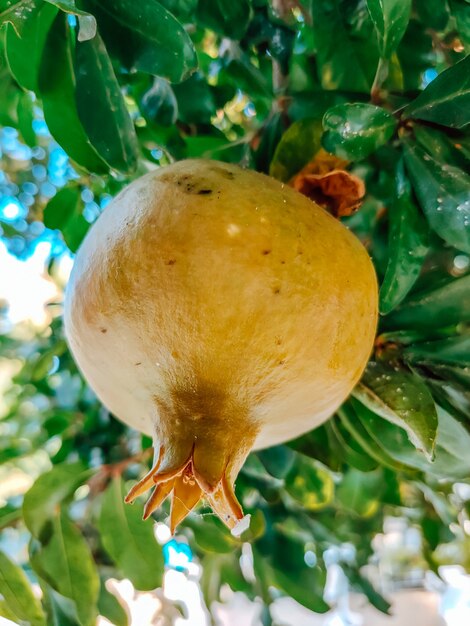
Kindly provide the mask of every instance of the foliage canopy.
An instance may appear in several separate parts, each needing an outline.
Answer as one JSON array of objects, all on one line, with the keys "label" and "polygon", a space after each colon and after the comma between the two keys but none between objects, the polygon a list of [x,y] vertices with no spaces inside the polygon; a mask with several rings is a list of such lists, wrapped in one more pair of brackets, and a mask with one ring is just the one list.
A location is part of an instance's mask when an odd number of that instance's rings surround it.
[{"label": "foliage canopy", "polygon": [[[288,181],[323,149],[347,162],[347,167],[364,181],[368,193],[360,211],[344,220],[368,246],[380,280],[380,327],[375,349],[361,383],[334,417],[323,426],[293,442],[251,455],[237,482],[237,495],[253,519],[249,530],[238,541],[213,518],[192,514],[182,529],[205,566],[202,584],[208,604],[217,598],[222,583],[270,603],[275,588],[315,611],[328,610],[322,595],[325,576],[324,550],[347,541],[356,545],[355,561],[344,566],[352,584],[384,611],[388,604],[358,571],[371,558],[371,538],[382,529],[385,516],[403,516],[422,530],[422,561],[434,571],[450,551],[470,570],[470,543],[462,527],[470,513],[470,504],[454,487],[470,478],[470,132],[470,3],[466,0],[143,0],[0,0],[0,123],[30,147],[29,158],[20,162],[4,144],[2,192],[17,197],[23,213],[11,220],[0,214],[3,239],[13,253],[27,256],[44,236],[53,241],[48,272],[55,277],[65,245],[73,253],[109,198],[139,174],[178,159],[201,156],[240,163]],[[54,305],[50,324],[38,332],[8,328],[0,335],[1,363],[14,373],[0,424],[0,478],[17,469],[40,474],[24,497],[12,497],[0,511],[0,527],[28,530],[31,555],[25,571],[42,585],[43,603],[35,599],[23,570],[0,551],[0,614],[25,625],[93,626],[99,612],[120,626],[128,621],[102,582],[111,576],[127,576],[139,590],[160,585],[164,559],[149,524],[141,522],[142,505],[123,506],[123,487],[143,473],[150,441],[127,428],[107,413],[81,378],[64,344],[59,307]],[[256,581],[246,580],[239,566],[242,542],[251,543]],[[50,168],[59,154],[61,176]],[[163,522],[168,514],[163,508],[154,517]],[[315,564],[304,557],[315,552]]]}]

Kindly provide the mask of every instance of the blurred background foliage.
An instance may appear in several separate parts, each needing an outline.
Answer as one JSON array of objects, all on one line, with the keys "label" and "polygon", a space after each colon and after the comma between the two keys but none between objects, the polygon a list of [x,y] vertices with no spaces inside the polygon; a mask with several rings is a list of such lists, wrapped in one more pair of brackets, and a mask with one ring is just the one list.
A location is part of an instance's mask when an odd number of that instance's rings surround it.
[{"label": "blurred background foliage", "polygon": [[[352,586],[383,611],[389,604],[365,576],[375,558],[372,544],[387,518],[398,517],[420,531],[421,547],[411,566],[435,571],[444,562],[458,563],[470,571],[470,175],[470,3],[466,0],[183,0],[0,0],[0,194],[1,247],[24,262],[42,250],[51,291],[45,317],[16,324],[7,300],[1,304],[0,375],[4,396],[0,408],[0,615],[28,625],[93,626],[99,613],[118,626],[128,624],[126,614],[105,586],[106,579],[127,577],[139,591],[161,586],[166,560],[150,524],[141,522],[142,504],[124,507],[121,493],[146,471],[151,441],[118,422],[98,401],[79,374],[64,341],[61,320],[62,293],[73,255],[89,227],[119,189],[145,171],[191,156],[236,162],[289,181],[323,149],[346,161],[348,169],[365,182],[367,193],[361,210],[343,220],[365,243],[374,261],[380,284],[380,323],[374,352],[362,381],[331,421],[296,441],[251,455],[237,480],[236,492],[251,520],[250,528],[237,540],[205,508],[192,514],[178,531],[177,551],[189,544],[204,568],[201,583],[207,605],[219,599],[223,584],[268,604],[285,593],[313,611],[324,612],[325,550],[348,543],[356,548],[343,565]],[[164,505],[153,517],[163,523],[169,514]],[[41,586],[42,600],[33,595],[31,584]],[[261,617],[266,625],[271,619],[267,608]]]}]

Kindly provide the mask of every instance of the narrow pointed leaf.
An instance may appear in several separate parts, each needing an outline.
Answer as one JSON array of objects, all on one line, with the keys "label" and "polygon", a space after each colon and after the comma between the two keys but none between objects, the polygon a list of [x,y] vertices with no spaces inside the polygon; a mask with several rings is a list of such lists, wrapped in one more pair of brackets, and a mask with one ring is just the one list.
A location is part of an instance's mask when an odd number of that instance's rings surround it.
[{"label": "narrow pointed leaf", "polygon": [[60,594],[43,580],[40,579],[41,588],[44,594],[44,601],[48,610],[48,617],[51,623],[47,626],[83,626],[78,616],[75,603],[70,599]]},{"label": "narrow pointed leaf", "polygon": [[470,470],[470,462],[467,450],[470,445],[470,436],[463,425],[440,407],[437,407],[439,424],[438,428],[434,462],[430,462],[418,451],[410,441],[404,429],[383,419],[363,405],[353,399],[357,417],[360,423],[380,447],[391,457],[406,466],[421,470],[439,479],[453,480],[468,477]]},{"label": "narrow pointed leaf", "polygon": [[46,206],[44,213],[44,224],[51,229],[60,229],[65,242],[72,252],[76,252],[91,225],[85,219],[82,214],[84,204],[81,198],[81,190],[79,186],[75,184],[71,184],[59,190]]},{"label": "narrow pointed leaf", "polygon": [[370,14],[375,26],[379,42],[379,46],[382,57],[389,58],[398,46],[406,30],[410,17],[412,0],[367,0],[367,6]]},{"label": "narrow pointed leaf", "polygon": [[36,3],[32,11],[27,14],[22,27],[21,36],[12,28],[8,28],[5,38],[5,47],[9,68],[16,81],[26,90],[37,91],[39,71],[42,55],[47,38],[49,30],[57,14],[57,9],[49,4],[41,3]]},{"label": "narrow pointed leaf", "polygon": [[462,60],[443,72],[429,84],[425,90],[405,109],[404,115],[408,117],[425,120],[442,125],[460,129],[470,123],[470,54]]},{"label": "narrow pointed leaf", "polygon": [[37,574],[47,582],[50,586],[67,599],[71,600],[81,626],[95,626],[97,615],[97,603],[99,591],[99,579],[89,547],[78,529],[70,520],[64,512],[57,511],[52,523],[51,533],[47,543],[36,550],[31,556],[31,563]]},{"label": "narrow pointed leaf", "polygon": [[89,141],[79,117],[75,100],[75,81],[68,28],[64,14],[60,13],[56,18],[48,35],[39,73],[39,91],[41,96],[46,123],[53,137],[76,163],[92,172],[103,173],[109,169]]},{"label": "narrow pointed leaf", "polygon": [[470,171],[470,138],[463,135],[448,135],[445,128],[439,130],[424,125],[416,124],[413,131],[419,145],[437,161],[441,163],[457,167],[464,171]]},{"label": "narrow pointed leaf", "polygon": [[25,495],[23,505],[23,519],[28,529],[34,537],[39,539],[45,524],[55,516],[56,507],[69,496],[92,475],[93,470],[88,470],[80,463],[57,465],[51,470],[41,475]]},{"label": "narrow pointed leaf", "polygon": [[421,292],[415,294],[383,320],[387,328],[402,329],[438,329],[464,322],[470,321],[470,274],[450,281],[444,285]]},{"label": "narrow pointed leaf", "polygon": [[75,49],[74,67],[76,80],[75,92],[78,115],[91,143],[103,159],[114,169],[124,172],[130,172],[134,170],[137,162],[137,141],[133,124],[127,109],[108,54],[101,37],[97,34],[93,39],[77,43]]},{"label": "narrow pointed leaf", "polygon": [[398,197],[389,210],[389,259],[385,276],[380,289],[380,312],[385,315],[395,308],[406,296],[418,278],[423,262],[428,250],[428,227],[408,193]]},{"label": "narrow pointed leaf", "polygon": [[440,363],[466,366],[470,366],[470,336],[469,334],[457,337],[452,337],[442,340],[413,344],[404,349],[404,355],[412,362],[426,362],[430,361]]},{"label": "narrow pointed leaf", "polygon": [[162,551],[155,538],[151,521],[142,522],[143,509],[139,502],[129,505],[124,504],[125,491],[121,479],[116,477],[111,482],[104,494],[99,522],[99,528],[104,548],[119,568],[124,576],[130,579],[136,588],[140,590],[151,590],[161,585],[163,570],[163,560]]},{"label": "narrow pointed leaf", "polygon": [[138,4],[131,0],[87,0],[85,5],[92,13],[96,15],[101,32],[102,22],[104,27],[102,34],[107,44],[108,36],[113,37],[114,28],[111,22],[115,22],[125,37],[125,41],[121,42],[129,49],[125,52],[133,67],[138,70],[166,78],[171,82],[178,82],[188,77],[197,68],[197,59],[195,49],[191,39],[182,26],[171,13],[155,0],[140,0]]},{"label": "narrow pointed leaf", "polygon": [[348,564],[342,564],[343,569],[348,578],[353,590],[364,594],[372,605],[382,613],[389,614],[391,606],[390,602],[379,593],[370,581],[365,577],[355,568]]},{"label": "narrow pointed leaf", "polygon": [[419,146],[408,141],[405,146],[405,163],[416,195],[431,228],[447,243],[463,251],[470,252],[470,175],[453,166],[441,164],[435,161]]},{"label": "narrow pointed leaf", "polygon": [[317,51],[316,57],[319,79],[324,90],[339,90],[369,93],[372,85],[379,57],[378,49],[374,34],[374,26],[367,13],[363,14],[365,28],[370,36],[358,38],[351,30],[344,17],[344,3],[339,0],[317,0],[311,4],[314,38]]},{"label": "narrow pointed leaf", "polygon": [[126,612],[114,594],[110,593],[105,586],[105,579],[101,580],[100,591],[98,601],[98,606],[99,614],[104,617],[115,626],[129,626],[129,619]]},{"label": "narrow pointed leaf", "polygon": [[31,147],[34,148],[37,142],[37,138],[33,129],[34,113],[34,103],[32,94],[28,92],[21,93],[18,103],[17,111],[18,121],[18,127],[22,137],[26,144]]},{"label": "narrow pointed leaf", "polygon": [[39,601],[34,595],[30,584],[25,574],[21,568],[15,564],[2,552],[0,552],[0,595],[3,599],[8,611],[15,620],[22,624],[26,623],[30,626],[46,626],[46,617]]},{"label": "narrow pointed leaf", "polygon": [[436,408],[432,397],[426,385],[416,374],[403,370],[398,371],[381,363],[369,362],[361,382],[353,392],[353,396],[359,400],[367,407],[383,418],[404,429],[415,447],[424,452],[429,460],[433,458],[438,422]]}]

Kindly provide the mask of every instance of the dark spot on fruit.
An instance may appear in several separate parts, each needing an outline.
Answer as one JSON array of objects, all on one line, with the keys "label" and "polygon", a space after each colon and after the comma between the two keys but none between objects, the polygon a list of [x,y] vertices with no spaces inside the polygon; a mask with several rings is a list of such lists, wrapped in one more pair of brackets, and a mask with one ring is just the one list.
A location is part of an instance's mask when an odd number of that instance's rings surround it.
[{"label": "dark spot on fruit", "polygon": [[137,362],[136,364],[135,362],[135,366],[137,366],[141,365],[141,362]]},{"label": "dark spot on fruit", "polygon": [[175,264],[176,262],[176,260],[174,259],[168,259],[170,260],[166,261],[166,265],[170,265],[170,266]]},{"label": "dark spot on fruit", "polygon": [[265,256],[270,254],[271,252],[271,250],[270,249],[266,249],[261,251],[261,254]]},{"label": "dark spot on fruit", "polygon": [[286,361],[284,360],[286,359],[281,359],[283,360],[280,360],[278,364],[280,365],[284,365]]},{"label": "dark spot on fruit", "polygon": [[287,262],[285,260],[281,260],[281,264],[285,264]]},{"label": "dark spot on fruit", "polygon": [[107,329],[105,328],[101,328],[100,330],[102,331],[100,332],[104,334],[107,333]]},{"label": "dark spot on fruit", "polygon": [[198,195],[207,195],[212,193],[212,190],[210,189],[202,189],[197,192]]},{"label": "dark spot on fruit", "polygon": [[282,339],[280,337],[276,337],[275,340],[275,344],[277,345],[281,345],[282,343]]},{"label": "dark spot on fruit", "polygon": [[280,287],[274,287],[272,290],[273,294],[275,294],[275,295],[279,294],[281,290]]}]

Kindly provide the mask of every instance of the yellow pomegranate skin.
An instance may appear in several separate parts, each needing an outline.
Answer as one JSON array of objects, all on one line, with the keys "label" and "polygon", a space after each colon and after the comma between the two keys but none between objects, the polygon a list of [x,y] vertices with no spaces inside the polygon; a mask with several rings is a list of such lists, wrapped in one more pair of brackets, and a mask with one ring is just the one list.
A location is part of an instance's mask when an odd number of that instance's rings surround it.
[{"label": "yellow pomegranate skin", "polygon": [[90,230],[78,252],[66,294],[64,317],[68,342],[81,371],[102,402],[121,420],[154,438],[155,464],[128,496],[129,502],[152,486],[156,486],[146,508],[146,517],[173,491],[171,522],[172,529],[204,495],[227,525],[233,527],[243,514],[233,492],[234,481],[249,451],[289,440],[319,425],[334,413],[360,378],[372,348],[377,320],[377,284],[372,262],[359,240],[343,225],[303,195],[269,177],[234,165],[206,160],[187,160],[153,171],[130,184],[109,205]]}]

